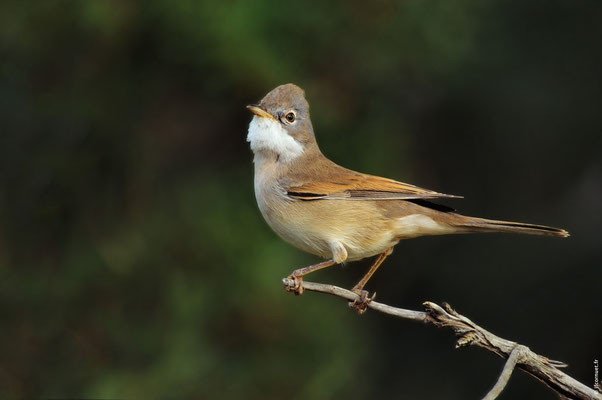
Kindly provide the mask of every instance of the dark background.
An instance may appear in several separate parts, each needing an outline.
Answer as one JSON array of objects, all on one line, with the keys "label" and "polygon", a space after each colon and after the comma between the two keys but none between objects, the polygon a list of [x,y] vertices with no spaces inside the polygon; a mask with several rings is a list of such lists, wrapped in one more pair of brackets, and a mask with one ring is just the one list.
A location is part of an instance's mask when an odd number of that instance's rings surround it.
[{"label": "dark background", "polygon": [[[452,333],[371,312],[359,317],[342,300],[310,292],[299,298],[284,292],[280,280],[294,269],[317,261],[281,241],[263,221],[254,201],[252,155],[245,140],[250,116],[244,105],[258,101],[276,85],[292,81],[305,89],[322,152],[340,164],[364,172],[393,178],[466,198],[447,203],[470,215],[545,224],[569,229],[570,239],[504,235],[426,237],[401,243],[367,287],[385,303],[420,310],[423,300],[444,301],[498,335],[525,344],[538,353],[569,363],[568,373],[589,386],[594,384],[593,359],[602,359],[602,211],[602,8],[599,1],[358,1],[334,2],[157,1],[4,1],[0,7],[0,390],[1,398],[114,398],[327,399],[342,398],[477,399],[484,395],[496,380],[504,360],[481,349],[454,350]],[[543,385],[519,371],[512,378],[502,399],[556,398]],[[369,260],[319,272],[307,279],[350,287],[367,268]]]}]

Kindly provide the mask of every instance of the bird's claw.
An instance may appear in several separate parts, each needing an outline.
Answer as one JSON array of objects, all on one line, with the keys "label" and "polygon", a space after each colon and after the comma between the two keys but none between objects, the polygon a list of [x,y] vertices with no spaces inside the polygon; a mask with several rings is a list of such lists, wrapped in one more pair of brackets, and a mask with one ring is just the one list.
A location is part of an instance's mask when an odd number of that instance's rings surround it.
[{"label": "bird's claw", "polygon": [[375,298],[376,294],[375,292],[372,296],[369,296],[369,292],[365,290],[357,289],[351,290],[360,297],[359,298],[349,303],[349,307],[355,309],[361,316],[367,310],[368,304]]},{"label": "bird's claw", "polygon": [[288,276],[287,281],[285,284],[285,290],[289,292],[292,292],[296,295],[301,295],[304,291],[304,289],[302,285],[302,276],[296,275],[292,275]]}]

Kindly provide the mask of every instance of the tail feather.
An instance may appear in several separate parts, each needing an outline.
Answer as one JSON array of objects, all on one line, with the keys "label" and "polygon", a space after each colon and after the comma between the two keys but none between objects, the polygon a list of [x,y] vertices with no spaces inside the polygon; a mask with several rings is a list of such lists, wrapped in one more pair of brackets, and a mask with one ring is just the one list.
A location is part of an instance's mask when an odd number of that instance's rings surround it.
[{"label": "tail feather", "polygon": [[472,217],[466,217],[455,226],[465,229],[467,233],[472,232],[505,232],[525,234],[541,235],[561,237],[566,237],[570,236],[567,230],[558,228],[540,225],[506,221],[491,220]]}]

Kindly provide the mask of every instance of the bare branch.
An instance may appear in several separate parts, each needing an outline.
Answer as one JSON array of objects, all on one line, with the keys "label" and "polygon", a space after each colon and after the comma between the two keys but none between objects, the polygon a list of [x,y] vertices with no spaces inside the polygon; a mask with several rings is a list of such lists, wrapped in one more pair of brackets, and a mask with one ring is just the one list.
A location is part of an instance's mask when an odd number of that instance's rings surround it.
[{"label": "bare branch", "polygon": [[[516,366],[542,382],[562,397],[569,399],[602,400],[602,394],[576,380],[558,369],[568,366],[562,362],[554,361],[533,352],[527,347],[499,337],[479,326],[466,317],[458,313],[445,303],[443,307],[431,302],[424,302],[425,311],[417,311],[398,308],[381,303],[370,301],[368,308],[400,318],[431,324],[437,327],[450,327],[457,336],[456,348],[472,345],[484,348],[508,360],[496,384],[484,399],[489,400],[496,399],[505,387],[513,371]],[[349,290],[331,285],[302,281],[303,289],[332,295],[343,298],[351,302],[360,300],[360,296]],[[283,282],[286,288],[295,284],[292,280],[285,278]]]},{"label": "bare branch", "polygon": [[529,349],[526,347],[521,345],[517,345],[512,351],[497,382],[491,390],[482,400],[493,400],[497,398],[501,393],[504,389],[507,384],[514,369],[517,363],[521,359],[525,356],[525,352]]},{"label": "bare branch", "polygon": [[[427,312],[408,310],[389,306],[385,304],[373,301],[368,304],[368,308],[370,308],[383,313],[406,319],[422,322],[427,322]],[[351,301],[359,300],[360,297],[355,293],[346,289],[331,285],[302,281],[302,285],[305,290],[319,292],[334,295]],[[293,286],[295,282],[287,278],[286,277],[283,281],[285,286]]]}]

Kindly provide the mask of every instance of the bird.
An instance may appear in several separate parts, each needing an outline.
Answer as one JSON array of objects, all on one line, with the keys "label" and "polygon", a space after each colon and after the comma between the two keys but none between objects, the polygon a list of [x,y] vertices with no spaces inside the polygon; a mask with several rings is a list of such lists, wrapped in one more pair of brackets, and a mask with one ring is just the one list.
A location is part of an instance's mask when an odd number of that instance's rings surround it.
[{"label": "bird", "polygon": [[400,241],[421,236],[469,233],[504,232],[562,237],[570,236],[566,230],[542,225],[486,219],[461,215],[450,207],[432,202],[436,200],[462,197],[437,192],[387,178],[357,172],[343,167],[328,159],[321,151],[316,140],[304,91],[297,85],[290,83],[273,88],[259,103],[246,106],[254,114],[248,128],[247,140],[254,155],[254,191],[258,207],[267,224],[286,242],[306,252],[324,258],[322,262],[295,270],[289,275],[286,289],[298,295],[303,293],[302,277],[312,272],[338,264],[376,256],[368,271],[352,289],[359,299],[349,304],[362,314],[372,299],[364,288],[368,281]]}]

